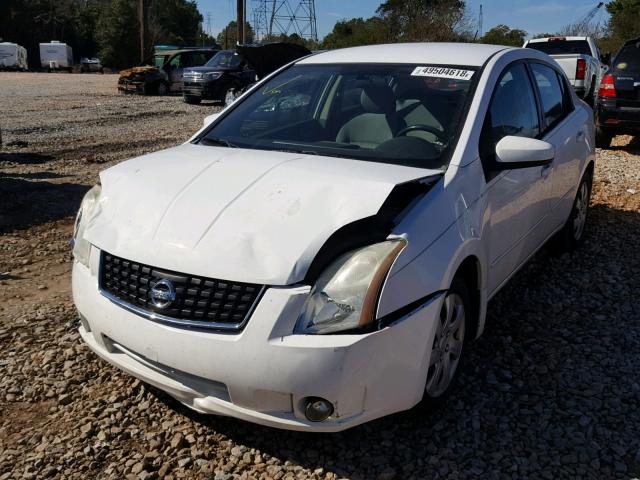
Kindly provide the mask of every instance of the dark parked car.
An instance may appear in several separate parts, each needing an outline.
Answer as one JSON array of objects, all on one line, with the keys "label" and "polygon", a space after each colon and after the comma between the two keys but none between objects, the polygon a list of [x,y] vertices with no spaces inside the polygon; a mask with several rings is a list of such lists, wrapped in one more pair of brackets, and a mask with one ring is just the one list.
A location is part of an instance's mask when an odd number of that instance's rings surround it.
[{"label": "dark parked car", "polygon": [[198,103],[202,100],[213,100],[224,103],[231,101],[258,80],[288,63],[310,53],[308,49],[300,45],[285,43],[272,43],[263,45],[248,45],[238,46],[236,50],[224,50],[219,52],[203,66],[186,69],[184,75],[183,98],[186,103]]},{"label": "dark parked car", "polygon": [[596,110],[596,143],[598,147],[608,148],[614,135],[621,134],[640,135],[640,38],[626,42],[611,63],[610,68],[603,78],[600,85]]},{"label": "dark parked car", "polygon": [[121,71],[118,83],[118,90],[124,92],[164,95],[173,92],[178,92],[182,91],[183,73],[184,69],[205,64],[219,50],[211,49],[184,49],[182,50],[168,50],[157,52],[136,67]]}]

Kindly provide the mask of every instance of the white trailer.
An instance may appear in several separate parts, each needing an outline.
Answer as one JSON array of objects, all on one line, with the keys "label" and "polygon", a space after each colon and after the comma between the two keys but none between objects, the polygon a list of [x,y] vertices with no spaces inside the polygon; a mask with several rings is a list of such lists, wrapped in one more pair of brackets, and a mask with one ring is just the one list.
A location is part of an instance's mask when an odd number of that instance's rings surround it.
[{"label": "white trailer", "polygon": [[25,48],[14,43],[6,42],[2,42],[0,45],[0,69],[24,70],[25,72],[28,68],[27,57],[27,52]]},{"label": "white trailer", "polygon": [[71,72],[73,65],[73,55],[71,47],[67,44],[56,41],[52,41],[49,43],[39,43],[41,63],[41,67],[45,69],[52,70],[65,69]]}]

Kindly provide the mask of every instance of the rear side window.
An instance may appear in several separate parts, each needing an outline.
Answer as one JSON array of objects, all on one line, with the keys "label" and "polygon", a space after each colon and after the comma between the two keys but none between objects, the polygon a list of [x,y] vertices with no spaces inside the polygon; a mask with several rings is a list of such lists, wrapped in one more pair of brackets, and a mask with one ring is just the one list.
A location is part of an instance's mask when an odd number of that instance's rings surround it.
[{"label": "rear side window", "polygon": [[542,107],[545,124],[548,127],[552,126],[564,116],[566,103],[563,98],[563,92],[557,75],[554,69],[538,63],[533,63],[531,66],[539,93]]},{"label": "rear side window", "polygon": [[614,68],[618,70],[627,71],[640,72],[640,41],[633,44],[624,46],[617,55],[613,63]]},{"label": "rear side window", "polygon": [[494,91],[490,107],[483,128],[482,140],[480,148],[482,157],[491,157],[495,152],[495,146],[505,136],[518,136],[534,138],[540,133],[538,115],[534,92],[525,65],[521,63],[517,63],[507,69],[502,75]]},{"label": "rear side window", "polygon": [[585,40],[565,40],[560,39],[556,40],[552,40],[543,42],[531,42],[526,46],[529,48],[541,51],[549,55],[570,54],[577,54],[592,55],[588,42]]}]

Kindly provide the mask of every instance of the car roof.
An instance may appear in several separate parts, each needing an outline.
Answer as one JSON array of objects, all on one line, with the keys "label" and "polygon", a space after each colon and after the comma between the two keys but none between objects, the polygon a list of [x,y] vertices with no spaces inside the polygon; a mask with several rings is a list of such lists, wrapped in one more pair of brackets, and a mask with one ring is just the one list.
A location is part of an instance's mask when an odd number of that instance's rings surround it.
[{"label": "car roof", "polygon": [[640,42],[640,37],[633,39],[631,39],[625,42],[623,46],[632,45]]},{"label": "car roof", "polygon": [[484,44],[458,43],[397,43],[354,47],[322,52],[306,57],[297,63],[302,64],[358,63],[394,63],[450,65],[471,66],[481,66],[492,56],[498,52],[512,47]]}]

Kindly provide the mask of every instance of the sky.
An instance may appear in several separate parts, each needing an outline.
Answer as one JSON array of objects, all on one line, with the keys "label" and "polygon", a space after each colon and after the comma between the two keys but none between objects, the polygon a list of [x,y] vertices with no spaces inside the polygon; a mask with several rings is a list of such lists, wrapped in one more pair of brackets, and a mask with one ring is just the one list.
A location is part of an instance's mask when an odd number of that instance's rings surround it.
[{"label": "sky", "polygon": [[[598,2],[594,1],[572,0],[511,0],[507,1],[489,0],[466,0],[467,7],[470,14],[477,20],[480,4],[482,4],[484,16],[483,27],[484,32],[499,24],[506,24],[513,28],[520,28],[528,32],[529,36],[545,32],[555,32],[564,26],[582,19]],[[337,20],[359,17],[367,18],[374,14],[382,0],[315,0],[318,34],[321,38],[331,31]],[[205,19],[206,26],[207,13],[211,13],[211,28],[215,35],[235,17],[236,0],[197,0],[198,7]],[[603,6],[596,17],[602,22],[606,22],[607,16]],[[246,0],[250,22],[252,17],[252,7],[256,0]],[[288,0],[291,5],[297,4],[299,0]]]}]

